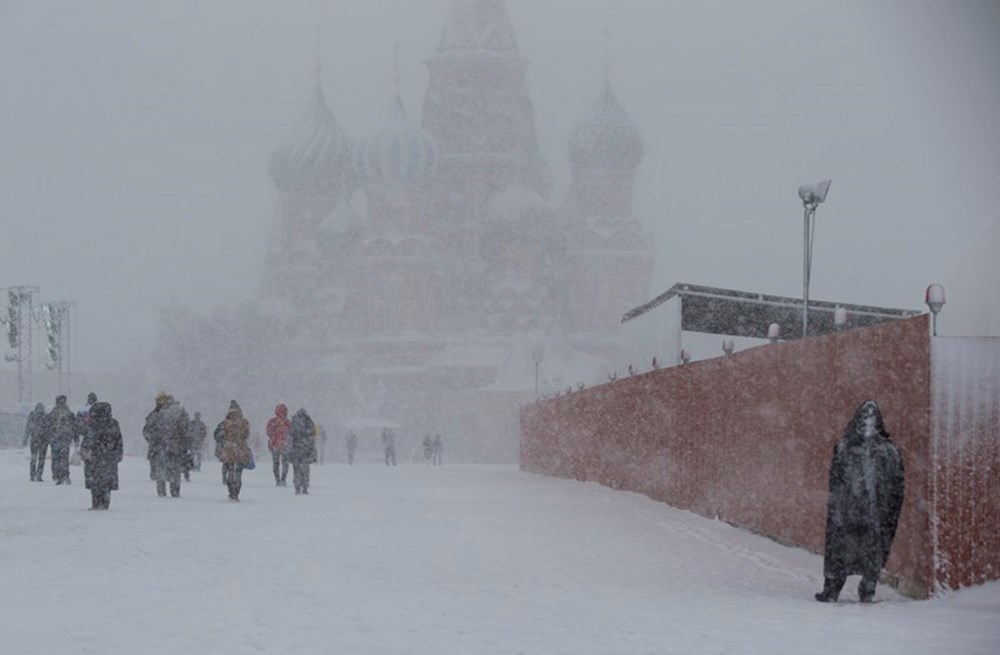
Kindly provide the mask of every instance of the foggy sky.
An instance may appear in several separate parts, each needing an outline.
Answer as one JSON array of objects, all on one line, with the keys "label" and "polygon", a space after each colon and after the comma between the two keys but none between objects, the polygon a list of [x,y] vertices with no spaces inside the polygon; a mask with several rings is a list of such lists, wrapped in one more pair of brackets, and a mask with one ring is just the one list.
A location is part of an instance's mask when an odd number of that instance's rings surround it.
[{"label": "foggy sky", "polygon": [[[812,298],[920,309],[926,284],[946,281],[969,244],[1000,203],[1000,3],[911,1],[767,2],[762,3],[642,0],[507,0],[521,53],[532,62],[527,74],[541,146],[554,181],[553,204],[561,202],[568,184],[567,142],[572,128],[596,98],[605,78],[605,28],[610,32],[610,73],[618,99],[643,134],[646,154],[636,182],[636,216],[658,240],[652,297],[677,281],[796,296],[801,295],[802,221],[798,184],[833,178],[829,199],[818,211],[811,293]],[[392,91],[393,43],[399,42],[404,103],[419,116],[426,83],[426,66],[444,24],[449,0],[107,1],[0,0],[0,286],[39,285],[42,299],[77,302],[76,364],[77,370],[111,366],[153,345],[157,312],[169,302],[201,309],[255,298],[277,196],[267,173],[267,158],[304,111],[313,83],[317,27],[323,82],[330,108],[348,135],[361,138],[381,125]]]}]

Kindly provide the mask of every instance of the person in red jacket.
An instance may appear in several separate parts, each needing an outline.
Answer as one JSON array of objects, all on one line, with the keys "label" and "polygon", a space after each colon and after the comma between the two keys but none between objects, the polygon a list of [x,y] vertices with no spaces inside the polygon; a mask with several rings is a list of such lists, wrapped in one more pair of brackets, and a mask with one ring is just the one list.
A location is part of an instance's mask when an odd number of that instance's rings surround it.
[{"label": "person in red jacket", "polygon": [[286,404],[278,404],[275,409],[275,415],[267,422],[266,431],[268,439],[268,447],[272,456],[273,470],[276,486],[287,486],[286,478],[289,466],[289,433],[291,424],[287,416],[288,411]]}]

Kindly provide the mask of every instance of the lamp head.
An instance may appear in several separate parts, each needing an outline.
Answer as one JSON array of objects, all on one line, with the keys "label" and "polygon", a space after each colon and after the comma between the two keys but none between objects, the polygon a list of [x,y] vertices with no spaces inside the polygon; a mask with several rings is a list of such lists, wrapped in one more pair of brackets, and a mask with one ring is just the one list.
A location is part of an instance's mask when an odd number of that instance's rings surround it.
[{"label": "lamp head", "polygon": [[824,202],[830,187],[832,180],[826,180],[813,184],[805,184],[800,186],[798,192],[800,198],[805,205],[817,205]]}]

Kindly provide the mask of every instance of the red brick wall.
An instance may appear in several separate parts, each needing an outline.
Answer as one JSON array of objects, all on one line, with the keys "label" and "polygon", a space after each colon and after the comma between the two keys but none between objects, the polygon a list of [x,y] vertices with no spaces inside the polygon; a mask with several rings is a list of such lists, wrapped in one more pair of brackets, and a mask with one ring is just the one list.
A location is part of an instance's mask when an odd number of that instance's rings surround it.
[{"label": "red brick wall", "polygon": [[829,465],[833,448],[860,403],[871,397],[881,405],[889,432],[902,449],[907,470],[907,489],[900,526],[888,567],[917,595],[924,595],[934,586],[928,511],[930,420],[930,341],[927,315],[843,333],[755,348],[724,357],[646,373],[525,407],[521,415],[521,466],[525,470],[548,475],[598,482],[614,488],[636,491],[666,503],[756,530],[784,542],[822,552]]}]

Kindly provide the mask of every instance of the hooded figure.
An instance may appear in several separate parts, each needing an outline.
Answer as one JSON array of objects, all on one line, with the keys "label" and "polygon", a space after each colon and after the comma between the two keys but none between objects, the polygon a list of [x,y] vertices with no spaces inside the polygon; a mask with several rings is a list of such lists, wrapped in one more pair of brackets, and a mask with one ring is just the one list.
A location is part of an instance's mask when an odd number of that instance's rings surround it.
[{"label": "hooded figure", "polygon": [[223,464],[223,478],[228,489],[230,501],[238,501],[242,483],[242,470],[251,460],[251,451],[249,445],[249,423],[243,416],[241,410],[236,402],[232,401],[225,420],[220,424],[221,430],[216,429],[221,435],[219,451],[219,458]]},{"label": "hooded figure", "polygon": [[829,494],[824,559],[824,590],[815,596],[821,602],[836,601],[848,575],[859,574],[863,577],[858,590],[861,602],[872,602],[879,573],[887,562],[897,527],[904,495],[904,465],[899,449],[889,438],[877,403],[870,400],[861,405],[835,448],[830,470]]},{"label": "hooded figure", "polygon": [[290,460],[289,455],[290,443],[289,434],[291,423],[287,417],[288,412],[286,404],[278,404],[275,408],[275,415],[266,423],[266,432],[268,440],[268,448],[272,455],[273,471],[276,486],[287,486],[286,479]]},{"label": "hooded figure", "polygon": [[289,435],[291,442],[291,450],[290,457],[293,468],[293,481],[296,494],[308,494],[310,472],[309,465],[317,460],[316,442],[314,437],[316,426],[305,409],[299,409],[292,420]]},{"label": "hooded figure", "polygon": [[92,510],[108,510],[110,503],[110,491],[118,489],[118,465],[123,459],[123,441],[118,421],[112,417],[112,408],[108,402],[95,402],[90,409],[89,416],[90,426],[81,443],[80,452],[84,465],[85,485],[92,493]]},{"label": "hooded figure", "polygon": [[48,434],[47,417],[43,403],[37,403],[34,409],[27,418],[24,437],[24,444],[29,446],[31,455],[30,468],[30,480],[42,482],[42,476],[48,443]]}]

